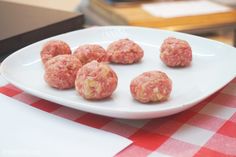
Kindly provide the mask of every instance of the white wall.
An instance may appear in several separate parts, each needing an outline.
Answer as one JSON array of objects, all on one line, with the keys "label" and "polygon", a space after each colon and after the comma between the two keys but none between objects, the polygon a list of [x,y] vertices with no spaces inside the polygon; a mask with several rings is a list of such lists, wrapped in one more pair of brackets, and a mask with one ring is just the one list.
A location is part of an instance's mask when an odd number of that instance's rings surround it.
[{"label": "white wall", "polygon": [[1,0],[4,1],[14,2],[18,3],[31,5],[43,7],[56,9],[60,10],[71,11],[75,11],[75,10],[78,6],[80,2],[80,0]]}]

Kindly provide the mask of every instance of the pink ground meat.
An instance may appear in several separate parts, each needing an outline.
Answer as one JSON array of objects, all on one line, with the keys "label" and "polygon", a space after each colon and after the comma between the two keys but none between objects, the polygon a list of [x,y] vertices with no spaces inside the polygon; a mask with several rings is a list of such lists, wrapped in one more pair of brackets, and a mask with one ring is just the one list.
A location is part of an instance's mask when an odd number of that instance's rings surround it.
[{"label": "pink ground meat", "polygon": [[163,62],[168,66],[173,67],[182,67],[190,65],[190,64],[192,60],[192,51],[190,46],[187,41],[182,40],[171,37],[167,38],[167,40],[166,38],[161,46],[160,53],[160,57]]},{"label": "pink ground meat", "polygon": [[98,63],[97,61],[93,61],[91,62],[86,64],[78,71],[77,76],[75,82],[75,86],[76,90],[80,95],[86,99],[95,100],[103,99],[108,97],[112,95],[117,86],[118,79],[116,73],[105,63]]},{"label": "pink ground meat", "polygon": [[44,78],[47,83],[52,87],[59,89],[64,89],[73,88],[74,86],[76,76],[77,72],[82,66],[81,62],[75,56],[71,55],[59,55],[55,57],[46,62],[45,67],[45,71]]},{"label": "pink ground meat", "polygon": [[95,44],[87,44],[80,46],[75,50],[74,54],[78,59],[79,57],[79,59],[83,65],[93,60],[95,60],[99,62],[108,62],[109,57],[105,49],[99,45]]},{"label": "pink ground meat", "polygon": [[70,54],[72,53],[70,48],[68,44],[63,41],[57,40],[50,40],[52,41],[48,41],[43,47],[41,51],[41,58],[44,65],[48,60],[49,60],[54,57],[58,55],[66,54]]},{"label": "pink ground meat", "polygon": [[134,42],[128,39],[121,39],[112,43],[108,46],[107,51],[110,57],[110,62],[121,64],[131,64],[140,61],[144,55],[143,49],[137,44]]},{"label": "pink ground meat", "polygon": [[135,78],[131,81],[130,88],[131,93],[134,98],[139,101],[143,103],[153,102],[157,102],[164,101],[168,99],[172,89],[172,82],[168,76],[163,72],[159,71],[148,71],[150,72],[145,72]]}]

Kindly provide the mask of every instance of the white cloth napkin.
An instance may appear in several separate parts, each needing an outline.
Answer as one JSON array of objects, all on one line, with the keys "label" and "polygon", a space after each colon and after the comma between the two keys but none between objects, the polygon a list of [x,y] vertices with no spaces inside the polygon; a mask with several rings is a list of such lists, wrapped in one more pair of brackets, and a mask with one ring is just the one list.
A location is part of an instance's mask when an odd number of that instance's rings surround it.
[{"label": "white cloth napkin", "polygon": [[100,156],[104,157],[109,156],[113,156],[129,145],[131,141],[120,136],[107,132],[79,124],[50,114],[39,110],[4,95],[0,94],[0,156],[4,157],[64,157],[93,156]]},{"label": "white cloth napkin", "polygon": [[225,12],[231,10],[231,8],[212,2],[205,0],[202,0],[198,1],[181,1],[161,2],[142,4],[142,8],[143,9],[149,13],[154,16],[166,18],[171,18],[185,16],[189,16],[205,14],[216,13],[221,12]]}]

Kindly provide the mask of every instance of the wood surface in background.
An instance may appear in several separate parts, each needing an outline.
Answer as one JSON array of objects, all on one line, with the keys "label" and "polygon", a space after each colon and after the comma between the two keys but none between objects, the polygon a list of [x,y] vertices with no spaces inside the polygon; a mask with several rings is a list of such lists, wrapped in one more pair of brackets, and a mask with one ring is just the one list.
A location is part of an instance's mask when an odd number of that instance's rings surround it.
[{"label": "wood surface in background", "polygon": [[202,15],[189,16],[170,18],[166,18],[156,17],[149,14],[149,13],[142,9],[140,5],[131,5],[126,7],[122,7],[111,5],[104,3],[104,0],[91,0],[90,7],[96,12],[105,18],[113,24],[122,25],[140,26],[149,27],[159,28],[177,31],[184,31],[202,29],[213,27],[230,26],[235,26],[236,22],[236,10],[232,9],[231,11],[219,13],[215,13]]},{"label": "wood surface in background", "polygon": [[80,13],[75,13],[58,10],[51,9],[19,4],[10,2],[0,1],[0,20],[1,24],[0,29],[0,59],[19,49],[30,44],[49,37],[63,33],[79,29],[83,27],[84,21],[84,16]]}]

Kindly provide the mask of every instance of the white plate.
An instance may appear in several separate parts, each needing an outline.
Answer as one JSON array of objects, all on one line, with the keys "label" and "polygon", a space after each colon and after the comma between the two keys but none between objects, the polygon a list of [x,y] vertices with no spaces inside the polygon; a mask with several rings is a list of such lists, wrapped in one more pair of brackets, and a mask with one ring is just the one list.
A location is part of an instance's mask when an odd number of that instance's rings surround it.
[{"label": "white plate", "polygon": [[[191,107],[212,94],[221,88],[234,78],[236,73],[236,49],[221,43],[198,37],[181,33],[152,29],[136,27],[114,26],[108,27],[96,27],[72,32],[53,37],[36,43],[26,47],[14,53],[4,60],[1,66],[1,70],[2,74],[9,82],[31,94],[66,106],[93,113],[113,117],[135,119],[152,118],[165,116],[177,113]],[[78,96],[74,89],[61,91],[51,88],[46,84],[43,78],[44,70],[40,58],[40,51],[43,45],[47,40],[56,39],[61,39],[68,43],[73,50],[81,44],[90,43],[96,43],[101,44],[105,49],[109,43],[122,38],[129,38],[141,45],[145,52],[142,62],[132,65],[110,65],[117,73],[119,79],[117,88],[110,99],[99,101],[88,101]],[[152,70],[160,70],[166,72],[173,81],[173,89],[170,97],[168,101],[162,103],[150,104],[142,104],[134,100],[130,94],[129,85],[132,79],[143,72]],[[173,36],[182,39],[187,40],[191,46],[193,51],[193,61],[191,66],[184,68],[169,68],[162,63],[159,58],[159,48],[164,39],[170,36]]]}]

